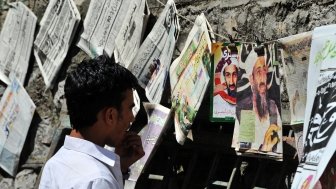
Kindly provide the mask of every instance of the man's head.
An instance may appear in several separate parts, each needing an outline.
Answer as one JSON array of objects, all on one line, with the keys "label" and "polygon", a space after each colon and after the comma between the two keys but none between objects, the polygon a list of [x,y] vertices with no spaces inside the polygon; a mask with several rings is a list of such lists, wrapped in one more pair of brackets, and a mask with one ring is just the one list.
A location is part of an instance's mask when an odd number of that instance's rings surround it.
[{"label": "man's head", "polygon": [[252,76],[254,88],[256,91],[257,92],[261,94],[266,94],[267,90],[267,73],[268,69],[266,63],[265,65],[265,60],[263,56],[259,56],[261,57],[258,57],[256,62],[253,68]]},{"label": "man's head", "polygon": [[267,117],[269,110],[268,112],[267,92],[267,74],[268,68],[265,62],[264,56],[259,56],[253,68],[252,75],[250,79],[252,87],[253,93],[255,97],[258,114],[260,119],[266,118],[266,115]]},{"label": "man's head", "polygon": [[94,59],[80,63],[77,68],[68,75],[65,84],[65,96],[71,123],[73,128],[80,131],[81,130],[92,126],[97,123],[99,114],[103,112],[107,115],[109,112],[114,115],[117,115],[120,120],[127,123],[116,122],[116,124],[128,124],[126,127],[134,120],[133,114],[129,116],[129,112],[132,112],[133,100],[133,93],[132,89],[136,87],[138,81],[132,73],[109,58],[104,56],[101,56]]},{"label": "man's head", "polygon": [[231,97],[236,97],[236,91],[237,73],[237,69],[236,65],[232,64],[229,65],[224,68],[224,69],[223,73],[227,87],[228,91],[228,95],[233,96]]}]

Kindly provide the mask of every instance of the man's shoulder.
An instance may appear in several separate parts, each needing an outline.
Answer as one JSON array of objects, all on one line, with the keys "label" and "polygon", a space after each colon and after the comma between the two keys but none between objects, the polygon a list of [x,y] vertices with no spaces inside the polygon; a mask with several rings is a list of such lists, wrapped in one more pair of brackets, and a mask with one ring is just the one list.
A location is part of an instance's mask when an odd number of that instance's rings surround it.
[{"label": "man's shoulder", "polygon": [[47,182],[46,183],[44,179],[41,180],[39,187],[39,189],[60,188],[66,189],[69,188],[73,188],[92,189],[96,188],[103,189],[112,189],[110,188],[117,189],[122,189],[122,185],[119,185],[121,184],[117,182],[117,180],[111,177],[99,177],[95,176],[93,177],[84,179],[82,178],[76,178],[78,179],[70,178],[64,178],[63,181],[62,181],[58,183],[56,179],[52,182]]},{"label": "man's shoulder", "polygon": [[253,105],[252,98],[251,96],[246,96],[242,98],[237,98],[237,107],[243,108],[245,107],[251,109],[252,105]]},{"label": "man's shoulder", "polygon": [[79,166],[76,168],[85,170],[87,169],[91,169],[91,172],[97,169],[98,170],[104,170],[104,168],[108,169],[106,165],[102,162],[91,155],[91,154],[69,149],[63,147],[49,160],[51,163],[58,164],[65,164],[75,166]]},{"label": "man's shoulder", "polygon": [[[73,150],[69,150],[62,147],[58,152],[47,161],[43,169],[43,171],[40,186],[47,186],[48,184],[60,186],[75,186],[71,188],[119,188],[117,179],[111,171],[107,165],[91,156],[87,154],[79,152]],[[42,188],[48,188],[46,187],[39,187]],[[94,187],[88,187],[90,186],[96,186]]]}]

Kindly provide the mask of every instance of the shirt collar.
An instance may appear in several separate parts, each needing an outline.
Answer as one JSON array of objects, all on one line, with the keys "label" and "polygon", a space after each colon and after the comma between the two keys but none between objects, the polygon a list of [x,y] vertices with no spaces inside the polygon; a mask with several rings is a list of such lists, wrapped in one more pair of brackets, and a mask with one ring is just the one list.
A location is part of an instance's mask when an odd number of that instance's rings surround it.
[{"label": "shirt collar", "polygon": [[113,167],[115,165],[116,161],[120,163],[120,157],[116,154],[113,152],[93,143],[89,141],[83,139],[72,137],[68,135],[65,138],[65,139],[63,147],[68,149],[87,154]]}]

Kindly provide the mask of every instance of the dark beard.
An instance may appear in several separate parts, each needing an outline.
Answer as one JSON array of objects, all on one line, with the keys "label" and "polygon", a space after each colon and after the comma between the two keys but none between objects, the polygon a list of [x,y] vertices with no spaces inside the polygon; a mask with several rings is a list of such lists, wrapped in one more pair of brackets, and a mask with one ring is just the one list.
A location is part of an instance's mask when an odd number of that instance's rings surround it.
[{"label": "dark beard", "polygon": [[235,90],[233,91],[228,88],[228,95],[232,97],[236,98],[236,91]]},{"label": "dark beard", "polygon": [[256,102],[258,114],[260,119],[264,119],[267,118],[268,112],[269,114],[268,107],[268,102],[266,93],[265,95],[260,95],[257,91],[256,96]]}]

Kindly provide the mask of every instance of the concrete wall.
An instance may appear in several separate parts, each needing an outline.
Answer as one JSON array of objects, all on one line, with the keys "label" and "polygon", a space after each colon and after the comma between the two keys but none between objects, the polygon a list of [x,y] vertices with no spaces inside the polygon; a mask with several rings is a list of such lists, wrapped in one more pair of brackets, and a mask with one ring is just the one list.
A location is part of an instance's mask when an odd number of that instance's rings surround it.
[{"label": "concrete wall", "polygon": [[[176,5],[179,13],[187,19],[180,18],[180,24],[182,29],[177,47],[181,50],[188,33],[193,25],[191,21],[195,20],[196,16],[203,12],[211,25],[214,32],[222,36],[229,34],[243,41],[268,41],[273,40],[290,35],[312,30],[318,26],[336,23],[336,16],[335,1],[327,0],[298,0],[294,1],[288,0],[200,0],[177,0]],[[52,90],[45,90],[45,86],[40,72],[34,58],[31,59],[31,63],[30,70],[26,84],[26,88],[37,107],[36,112],[22,156],[19,172],[14,179],[2,172],[0,176],[0,189],[13,188],[27,188],[34,185],[41,168],[47,158],[50,146],[57,129],[63,127],[62,120],[63,88],[66,72],[74,65],[87,57],[84,53],[74,46],[70,50],[67,57],[58,79],[57,86]],[[44,0],[23,0],[24,3],[34,11],[40,21],[48,2]],[[148,0],[151,11],[154,15],[158,15],[163,6],[155,0]],[[75,0],[84,20],[86,10],[89,4],[89,0]],[[6,5],[5,0],[0,0],[0,29],[6,15],[8,6]],[[217,36],[217,40],[221,41],[223,38]],[[8,3],[13,0],[7,0]],[[237,28],[235,32],[233,28]]]}]

